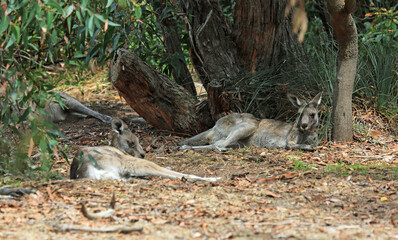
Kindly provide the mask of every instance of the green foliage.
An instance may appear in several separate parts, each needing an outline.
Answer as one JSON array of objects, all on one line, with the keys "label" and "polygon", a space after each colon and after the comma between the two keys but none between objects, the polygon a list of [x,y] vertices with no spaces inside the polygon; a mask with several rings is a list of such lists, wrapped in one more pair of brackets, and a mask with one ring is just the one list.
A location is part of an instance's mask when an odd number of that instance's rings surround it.
[{"label": "green foliage", "polygon": [[[23,65],[18,67],[31,68],[41,64],[47,64],[60,61],[64,61],[71,64],[76,64],[76,61],[69,61],[71,55],[77,59],[82,58],[86,58],[87,62],[94,56],[98,56],[103,59],[108,54],[115,49],[117,43],[117,39],[114,35],[116,27],[119,25],[110,20],[110,16],[116,11],[116,4],[109,0],[106,6],[100,1],[94,1],[90,2],[86,0],[81,3],[76,1],[61,1],[47,0],[42,3],[35,1],[10,1],[7,3],[2,2],[2,7],[0,10],[1,19],[0,28],[0,44],[2,52],[0,59],[2,63],[6,63],[2,70],[3,71],[11,67],[16,67],[16,63]],[[113,42],[114,47],[110,49],[108,47]]]},{"label": "green foliage", "polygon": [[360,34],[361,40],[364,44],[373,43],[379,47],[383,52],[393,51],[398,52],[398,11],[396,11],[397,5],[390,9],[382,8],[371,8],[371,12],[367,13],[366,12],[364,24],[366,28],[366,32],[364,34]]},{"label": "green foliage", "polygon": [[[386,117],[391,123],[389,129],[398,133],[398,71],[398,64],[397,60],[398,52],[396,40],[387,36],[396,33],[386,28],[377,34],[369,32],[359,34],[359,47],[358,72],[354,88],[354,102],[361,106],[365,103],[375,107],[378,112]],[[318,18],[314,18],[310,23],[308,31],[306,35],[305,44],[308,53],[310,57],[312,70],[310,76],[306,81],[309,82],[315,81],[323,90],[324,94],[322,99],[323,109],[321,109],[322,113],[323,126],[321,130],[321,138],[326,137],[331,140],[332,116],[332,105],[333,87],[336,76],[337,56],[338,47],[335,41],[329,38],[328,34],[324,31],[322,21]],[[374,29],[382,29],[381,25],[373,24]],[[386,9],[385,14],[380,16],[385,16],[391,13]],[[374,20],[381,23],[383,18],[378,18]],[[376,41],[377,36],[381,36],[378,41]]]},{"label": "green foliage", "polygon": [[315,165],[309,164],[304,162],[300,160],[299,160],[295,162],[293,168],[294,171],[306,171],[310,170],[315,167]]},{"label": "green foliage", "polygon": [[[54,64],[64,62],[66,67],[72,66],[81,68],[83,63],[87,65],[93,57],[100,63],[111,57],[116,49],[122,45],[135,51],[142,59],[166,74],[170,75],[171,71],[177,70],[175,62],[188,56],[188,50],[189,42],[187,38],[183,39],[184,56],[172,56],[167,54],[164,48],[158,19],[170,17],[176,18],[175,9],[170,3],[160,7],[160,12],[155,14],[153,4],[160,3],[156,1],[150,4],[145,1],[136,0],[102,1],[95,0],[71,1],[62,0],[58,1],[51,0],[37,1],[0,1],[0,87],[7,83],[7,90],[5,95],[1,96],[1,137],[0,141],[1,173],[15,173],[30,176],[28,172],[32,170],[50,170],[57,143],[56,139],[60,134],[51,122],[38,120],[38,116],[45,116],[45,106],[48,101],[61,99],[48,92],[54,84],[45,71]],[[40,151],[40,160],[32,160],[26,145],[34,146]],[[184,26],[177,26],[181,32]],[[83,77],[77,76],[79,82]]]},{"label": "green foliage", "polygon": [[[145,1],[136,1],[132,4],[128,4],[125,11],[121,12],[122,19],[135,19],[132,21],[127,21],[123,22],[123,33],[129,48],[133,51],[143,60],[159,71],[171,77],[172,77],[172,71],[181,72],[180,65],[181,60],[189,63],[189,48],[190,44],[187,33],[182,21],[178,17],[175,7],[167,1],[153,1],[149,4]],[[176,53],[170,53],[165,50],[162,33],[166,31],[177,31],[180,38],[183,55]],[[174,25],[167,29],[162,28],[159,22],[169,22],[172,21]]]},{"label": "green foliage", "polygon": [[[10,173],[32,178],[41,177],[49,177],[53,175],[50,172],[52,165],[52,157],[57,153],[56,147],[58,143],[57,137],[64,137],[52,123],[43,118],[36,115],[37,113],[41,113],[45,116],[44,106],[48,98],[57,97],[53,95],[49,97],[46,92],[40,89],[48,89],[50,86],[40,81],[35,83],[36,78],[32,78],[34,81],[27,82],[19,78],[8,82],[9,86],[2,101],[2,106],[0,116],[1,123],[0,130],[1,135],[0,140],[0,175]],[[35,154],[34,147],[37,147],[39,154]]]},{"label": "green foliage", "polygon": [[305,43],[306,51],[310,58],[310,63],[309,76],[306,80],[306,82],[315,82],[323,92],[322,99],[321,114],[320,116],[322,124],[319,134],[321,139],[332,140],[332,111],[334,83],[337,73],[337,44],[334,40],[330,38],[329,34],[324,30],[322,22],[320,18],[314,18],[310,23],[308,31],[306,35]]},{"label": "green foliage", "polygon": [[325,166],[325,173],[335,173],[342,176],[355,175],[353,174],[370,175],[380,179],[396,179],[397,175],[397,167],[386,163],[375,163],[371,162],[366,164],[355,163],[351,164],[340,162],[341,163],[330,165]]},{"label": "green foliage", "polygon": [[114,16],[117,11],[117,3],[109,0],[105,3],[101,1],[56,1],[52,0],[36,1],[0,1],[0,87],[7,86],[6,91],[0,98],[0,134],[0,174],[15,174],[30,178],[43,177],[56,177],[51,171],[53,157],[58,154],[56,139],[63,136],[52,123],[46,120],[45,106],[48,101],[60,100],[59,95],[49,92],[54,84],[46,71],[49,65],[59,62],[64,62],[68,65],[79,65],[82,59],[87,63],[94,57],[101,61],[109,57],[119,44],[118,30],[120,25],[114,22]]},{"label": "green foliage", "polygon": [[384,46],[381,46],[369,43],[365,43],[360,46],[361,54],[358,69],[358,77],[356,81],[354,94],[360,99],[365,99],[366,102],[372,106],[380,113],[390,120],[392,124],[392,130],[398,133],[398,70],[397,72],[398,66],[397,57],[398,51],[391,49],[385,52],[388,47]]},{"label": "green foliage", "polygon": [[333,172],[337,173],[343,176],[345,176],[349,175],[352,171],[357,170],[361,170],[365,169],[365,167],[356,163],[352,165],[348,165],[345,163],[341,162],[341,163],[333,165],[330,165],[326,166],[325,171],[326,172],[328,173]]},{"label": "green foliage", "polygon": [[366,33],[359,33],[359,50],[360,54],[359,58],[358,75],[355,88],[355,94],[360,99],[365,99],[365,101],[375,107],[376,110],[387,118],[391,123],[391,128],[397,135],[398,131],[398,40],[398,11],[396,11],[398,4],[390,9],[380,8],[371,8],[371,12],[365,14],[365,20]]}]

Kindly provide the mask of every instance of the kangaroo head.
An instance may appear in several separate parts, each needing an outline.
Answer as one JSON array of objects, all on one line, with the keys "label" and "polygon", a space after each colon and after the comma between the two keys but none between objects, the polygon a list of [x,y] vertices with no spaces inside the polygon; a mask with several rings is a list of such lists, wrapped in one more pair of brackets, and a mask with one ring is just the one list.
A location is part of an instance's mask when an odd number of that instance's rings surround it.
[{"label": "kangaroo head", "polygon": [[299,116],[297,120],[297,127],[298,127],[300,131],[310,132],[315,130],[319,123],[318,110],[318,108],[320,104],[322,96],[322,92],[320,92],[309,102],[308,103],[302,99],[292,94],[288,94],[288,98],[291,103],[295,106],[298,107],[299,111],[298,109]]},{"label": "kangaroo head", "polygon": [[126,153],[134,156],[138,158],[143,158],[145,157],[145,153],[136,135],[129,130],[127,124],[122,121],[122,120],[117,118],[113,118],[111,122],[112,129],[117,133],[113,136],[112,140],[111,145],[117,148]]}]

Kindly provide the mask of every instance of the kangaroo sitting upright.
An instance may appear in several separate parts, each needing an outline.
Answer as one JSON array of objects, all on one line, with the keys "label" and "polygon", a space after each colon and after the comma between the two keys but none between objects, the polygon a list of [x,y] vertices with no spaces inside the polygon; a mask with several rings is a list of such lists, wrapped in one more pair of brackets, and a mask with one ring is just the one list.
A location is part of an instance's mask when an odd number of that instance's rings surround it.
[{"label": "kangaroo sitting upright", "polygon": [[214,147],[222,151],[229,147],[254,145],[258,147],[273,148],[301,149],[306,150],[313,150],[312,144],[316,142],[317,136],[316,129],[319,123],[318,114],[318,107],[321,101],[322,93],[319,93],[308,103],[292,94],[288,94],[288,98],[292,104],[298,108],[298,116],[295,122],[290,123],[269,119],[257,119],[252,114],[244,113],[233,113],[223,117],[218,120],[214,127],[193,137],[179,143],[181,149],[190,148],[196,149]]},{"label": "kangaroo sitting upright", "polygon": [[[71,179],[81,178],[104,179],[108,179],[127,180],[131,177],[148,176],[157,176],[175,179],[184,177],[188,179],[208,181],[215,181],[220,178],[203,178],[198,176],[179,173],[162,167],[154,163],[144,159],[144,152],[138,141],[138,138],[128,129],[126,124],[119,119],[115,118],[112,121],[112,127],[116,133],[111,142],[112,146],[82,147],[81,146],[71,165],[70,174]],[[135,157],[131,156],[134,152]]]},{"label": "kangaroo sitting upright", "polygon": [[110,122],[112,118],[109,116],[103,115],[87,107],[78,101],[67,94],[60,92],[56,92],[61,96],[62,101],[67,107],[63,109],[57,101],[51,101],[46,109],[49,113],[49,118],[52,122],[56,122],[63,121],[69,119],[86,117],[88,115],[96,118],[106,123]]}]

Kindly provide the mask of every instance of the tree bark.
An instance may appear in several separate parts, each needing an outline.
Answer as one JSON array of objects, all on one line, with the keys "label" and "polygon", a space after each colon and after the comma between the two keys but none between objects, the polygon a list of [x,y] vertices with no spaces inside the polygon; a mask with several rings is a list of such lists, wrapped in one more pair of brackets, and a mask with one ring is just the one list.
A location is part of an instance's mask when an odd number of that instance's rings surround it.
[{"label": "tree bark", "polygon": [[332,27],[334,29],[339,46],[337,76],[334,84],[333,103],[332,122],[333,120],[333,141],[352,141],[352,94],[356,73],[358,54],[358,39],[356,27],[353,19],[351,13],[355,10],[356,2],[355,0],[328,0],[328,9],[331,16]]},{"label": "tree bark", "polygon": [[245,72],[254,72],[266,69],[279,63],[283,59],[299,58],[305,53],[299,44],[291,30],[292,26],[291,19],[285,17],[286,0],[254,0],[250,1],[244,0],[238,0],[235,9],[234,17],[235,21],[233,30],[234,30],[235,41],[238,47],[238,51],[239,63]]},{"label": "tree bark", "polygon": [[218,86],[214,86],[210,83],[207,90],[208,94],[207,93],[209,103],[210,113],[212,117],[215,121],[222,117],[226,113],[228,113],[231,108],[230,103],[224,98],[223,93],[223,87],[219,85]]},{"label": "tree bark", "polygon": [[185,60],[181,45],[179,34],[177,30],[177,24],[171,15],[167,14],[163,15],[162,10],[168,7],[166,1],[162,0],[161,2],[153,1],[155,13],[162,30],[162,34],[164,38],[164,43],[171,60],[173,68],[173,75],[176,82],[181,86],[188,90],[193,96],[197,95],[196,89],[190,72],[187,67],[187,64]]},{"label": "tree bark", "polygon": [[240,71],[237,59],[237,54],[236,45],[232,38],[230,26],[225,17],[221,9],[217,0],[180,0],[180,6],[186,15],[186,19],[191,45],[191,56],[192,62],[206,90],[211,92],[211,88],[215,88],[219,95],[218,97],[208,98],[210,111],[215,120],[223,114],[230,111],[230,105],[226,104],[219,105],[217,104],[227,102],[221,98],[225,97],[221,94],[225,85],[230,85],[232,79],[236,78]]},{"label": "tree bark", "polygon": [[[191,61],[199,77],[208,93],[208,103],[197,104],[194,98],[165,76],[157,73],[134,55],[128,54],[125,49],[118,51],[113,60],[110,77],[115,86],[133,109],[155,127],[168,130],[187,133],[195,133],[210,128],[219,117],[228,112],[242,109],[240,103],[245,101],[245,95],[231,96],[240,91],[233,88],[237,79],[246,79],[241,76],[251,76],[252,72],[263,71],[272,66],[279,64],[287,58],[299,58],[299,54],[302,50],[291,30],[291,20],[284,15],[286,0],[263,0],[237,1],[233,29],[225,17],[218,0],[182,0],[171,2],[180,8],[185,18],[185,23],[191,44],[190,49]],[[171,33],[170,23],[159,18],[163,26],[165,44],[169,52],[179,53],[180,48],[177,32]],[[288,65],[290,71],[295,68],[290,61]],[[175,78],[181,85],[185,83]],[[228,93],[224,90],[229,86]],[[163,0],[157,1],[163,4]]]},{"label": "tree bark", "polygon": [[[304,55],[303,49],[298,43],[291,30],[291,20],[285,17],[284,13],[287,1],[281,0],[238,0],[235,8],[233,29],[225,18],[217,0],[180,0],[180,6],[186,16],[189,35],[191,42],[191,56],[192,62],[202,82],[208,93],[212,91],[209,87],[214,88],[219,93],[219,97],[209,98],[209,108],[214,118],[232,110],[231,106],[240,106],[231,102],[231,98],[224,91],[225,87],[231,87],[235,82],[236,78],[251,73],[264,70],[279,63],[283,60],[295,58],[290,63],[289,68],[293,70],[297,58]],[[216,106],[221,102],[222,106]]]},{"label": "tree bark", "polygon": [[119,93],[135,111],[149,123],[158,129],[162,129],[177,132],[194,134],[210,128],[214,123],[209,115],[200,115],[195,111],[197,102],[191,94],[166,76],[159,73],[149,66],[133,53],[124,49],[118,49],[112,61],[109,78],[113,85],[118,89]]},{"label": "tree bark", "polygon": [[187,25],[191,44],[191,56],[192,62],[206,90],[211,81],[215,86],[228,84],[229,80],[234,78],[238,75],[239,71],[237,60],[237,56],[236,45],[231,36],[231,30],[229,24],[225,18],[217,0],[180,0],[180,6],[186,16]]}]

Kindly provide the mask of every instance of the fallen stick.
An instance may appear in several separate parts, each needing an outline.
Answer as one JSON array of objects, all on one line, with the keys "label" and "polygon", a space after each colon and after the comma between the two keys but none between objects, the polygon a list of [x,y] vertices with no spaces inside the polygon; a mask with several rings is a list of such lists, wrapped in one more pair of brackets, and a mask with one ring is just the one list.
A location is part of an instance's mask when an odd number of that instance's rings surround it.
[{"label": "fallen stick", "polygon": [[94,232],[105,233],[114,232],[118,232],[126,234],[130,233],[135,231],[140,232],[144,229],[142,227],[138,227],[120,226],[122,225],[109,227],[94,228],[82,226],[72,225],[55,225],[54,230],[57,231],[64,231],[62,232],[69,231],[75,231]]},{"label": "fallen stick", "polygon": [[92,220],[98,218],[104,218],[113,217],[115,212],[115,208],[116,202],[115,195],[114,192],[110,203],[110,209],[96,213],[90,213],[83,202],[81,204],[81,211],[84,216],[90,220]]},{"label": "fallen stick", "polygon": [[112,217],[114,215],[115,211],[114,209],[110,209],[96,213],[92,213],[87,210],[86,206],[82,203],[81,204],[82,208],[81,209],[82,214],[88,219],[91,220],[98,218],[105,218]]}]

